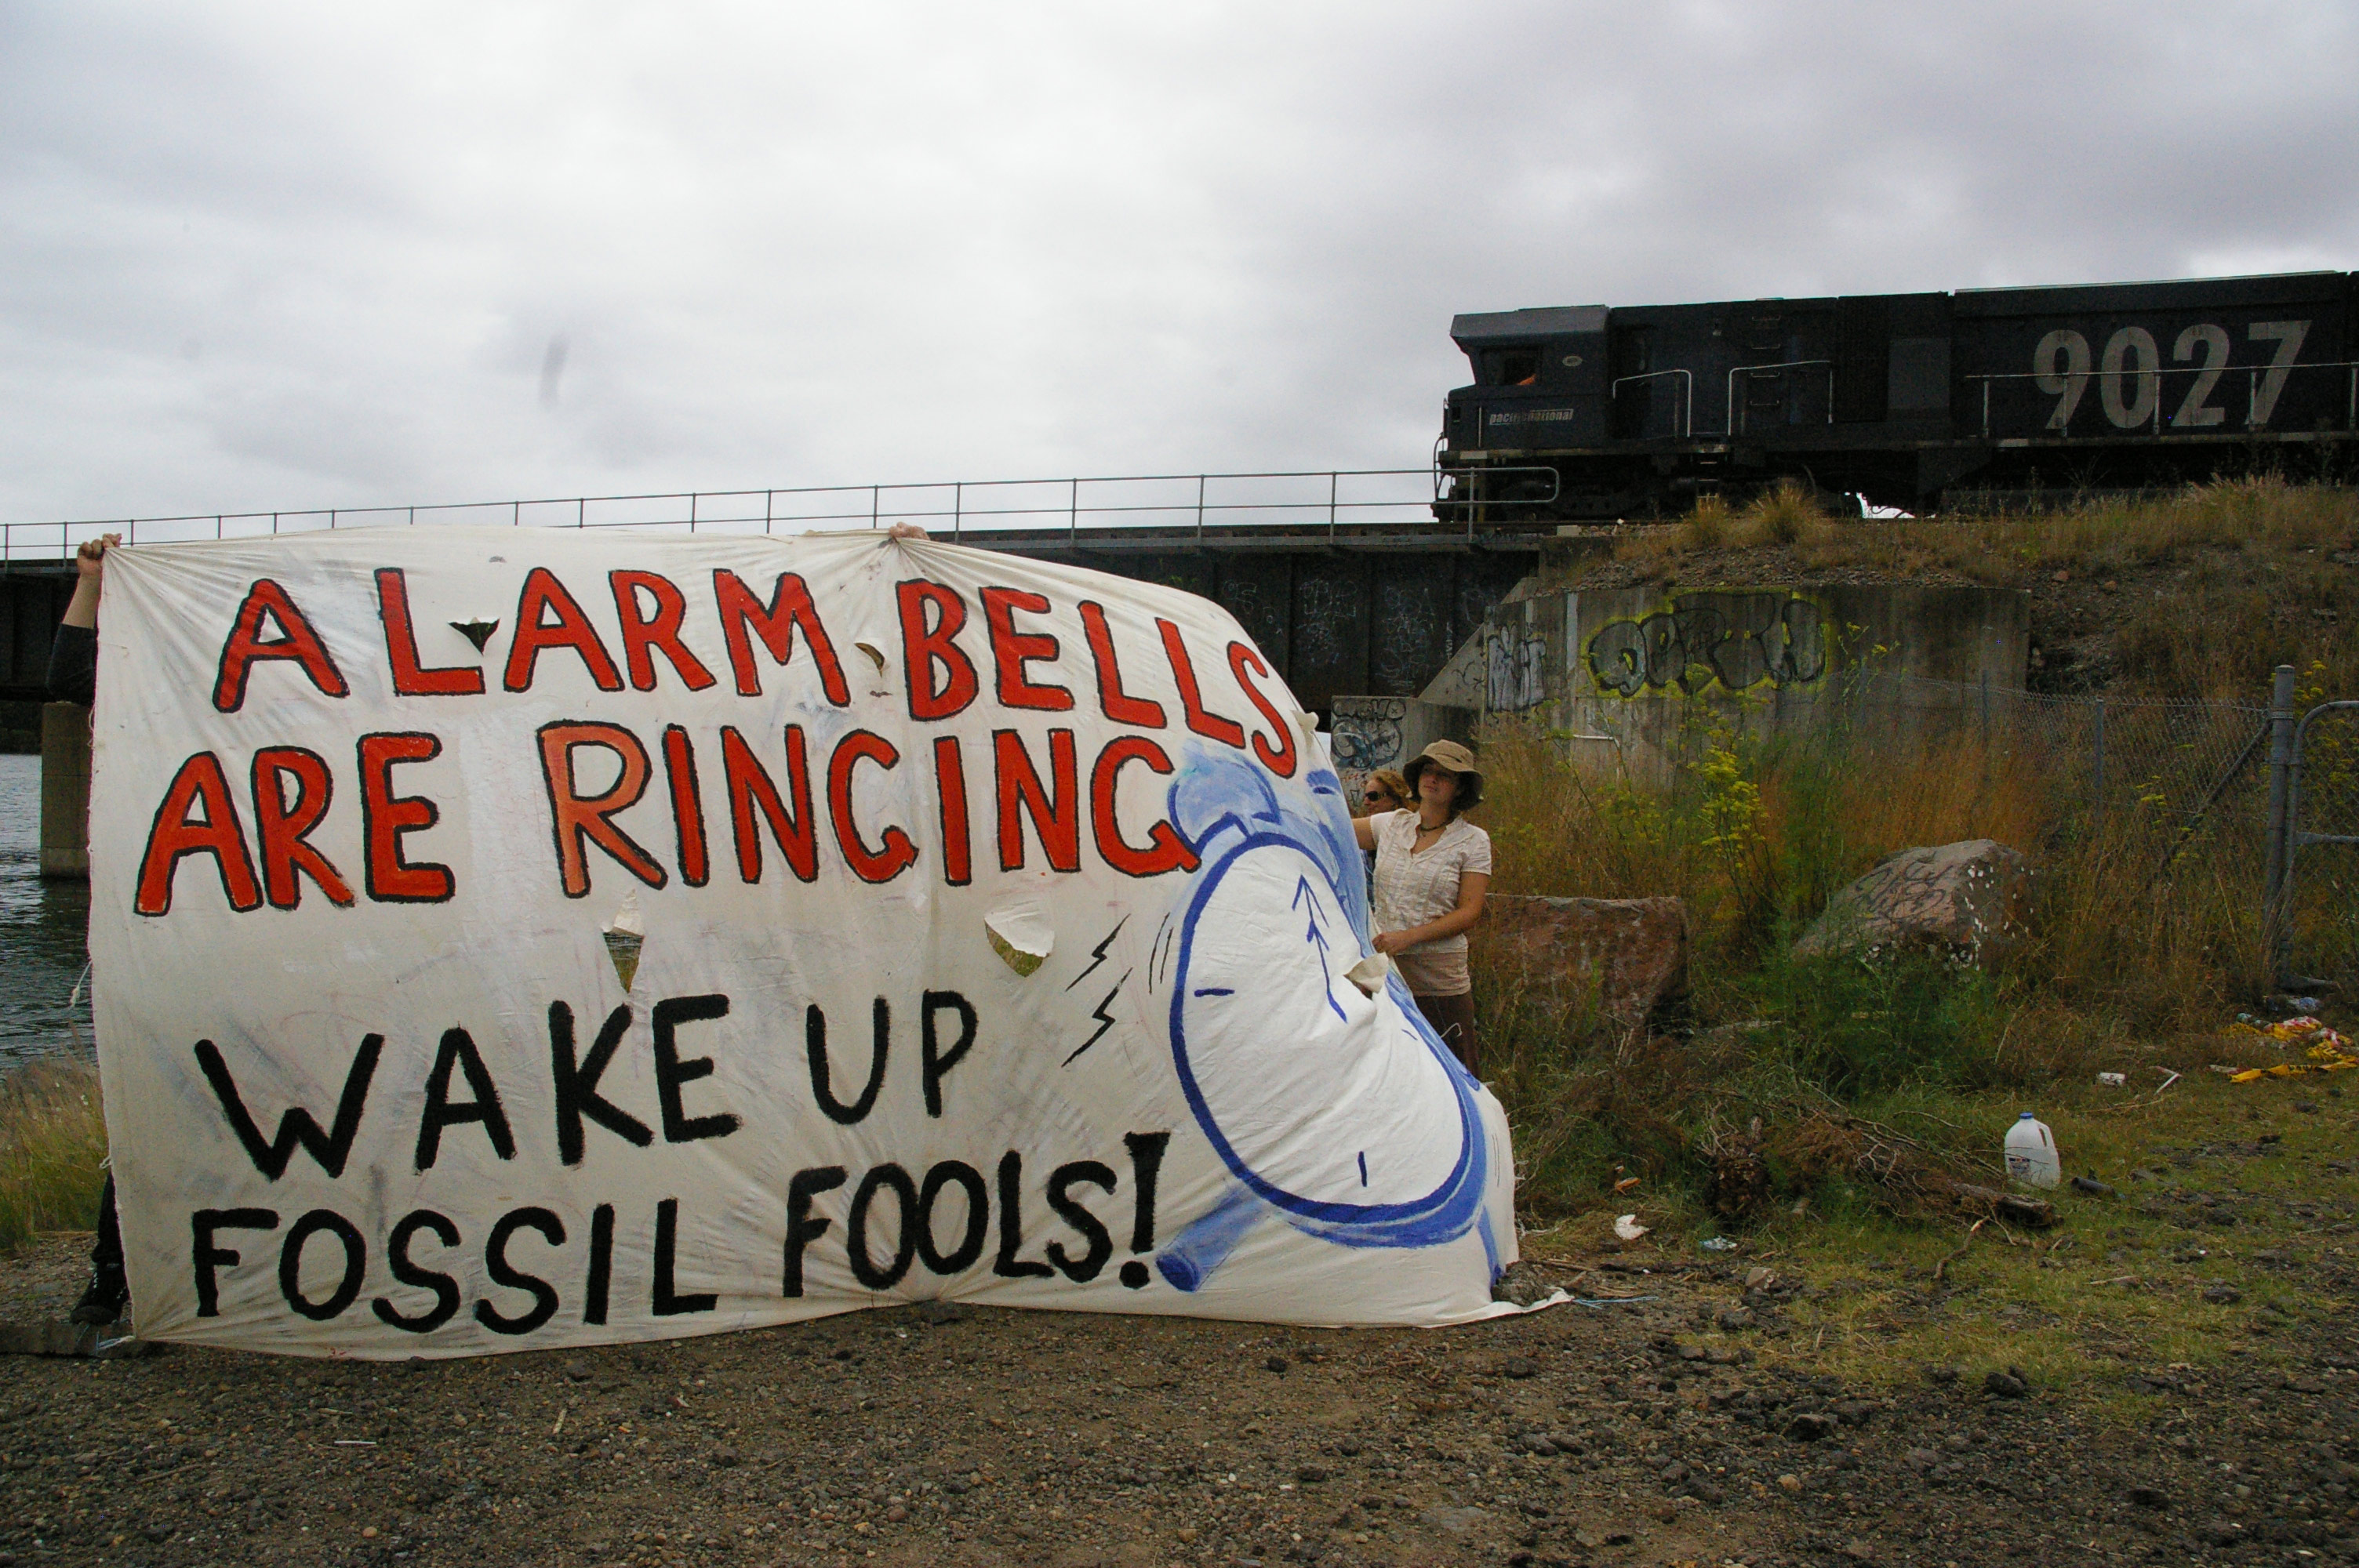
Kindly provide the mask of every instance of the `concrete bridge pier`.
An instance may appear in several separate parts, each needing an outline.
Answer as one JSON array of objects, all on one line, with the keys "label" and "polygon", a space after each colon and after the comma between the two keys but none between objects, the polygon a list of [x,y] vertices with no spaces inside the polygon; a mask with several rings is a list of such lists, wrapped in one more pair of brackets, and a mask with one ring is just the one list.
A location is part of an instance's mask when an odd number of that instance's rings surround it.
[{"label": "concrete bridge pier", "polygon": [[86,879],[89,874],[87,827],[91,763],[91,710],[75,704],[52,701],[42,708],[42,755],[39,873],[46,879]]}]

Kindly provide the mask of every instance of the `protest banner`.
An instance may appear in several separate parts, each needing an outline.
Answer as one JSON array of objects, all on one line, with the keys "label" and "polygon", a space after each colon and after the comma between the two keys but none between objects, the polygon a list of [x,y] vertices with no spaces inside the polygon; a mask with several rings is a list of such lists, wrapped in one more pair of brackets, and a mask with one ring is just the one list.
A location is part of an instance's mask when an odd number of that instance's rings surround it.
[{"label": "protest banner", "polygon": [[1232,617],[1202,598],[1093,572],[875,533],[788,538],[421,527],[124,549],[110,556],[94,724],[92,943],[104,1103],[140,1336],[301,1354],[426,1357],[701,1334],[923,1298],[1323,1324],[1439,1324],[1491,1314],[1491,1281],[1514,1255],[1511,1150],[1498,1103],[1454,1065],[1370,946],[1363,861],[1314,729]]}]

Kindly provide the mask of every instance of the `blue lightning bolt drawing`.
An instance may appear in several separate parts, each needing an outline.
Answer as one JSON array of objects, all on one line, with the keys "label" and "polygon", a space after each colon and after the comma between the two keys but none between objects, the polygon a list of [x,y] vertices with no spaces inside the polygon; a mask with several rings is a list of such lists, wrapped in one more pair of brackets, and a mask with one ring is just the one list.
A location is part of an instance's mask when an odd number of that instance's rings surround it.
[{"label": "blue lightning bolt drawing", "polygon": [[1126,913],[1117,924],[1092,951],[1093,963],[1074,977],[1064,989],[1069,991],[1104,963],[1107,950],[1128,919]]},{"label": "blue lightning bolt drawing", "polygon": [[1115,1021],[1105,1010],[1131,977],[1132,971],[1127,971],[1092,1011],[1090,1017],[1099,1022],[1100,1027],[1094,1033],[1064,1060],[1063,1065],[1070,1065],[1089,1049],[1113,1027]]}]

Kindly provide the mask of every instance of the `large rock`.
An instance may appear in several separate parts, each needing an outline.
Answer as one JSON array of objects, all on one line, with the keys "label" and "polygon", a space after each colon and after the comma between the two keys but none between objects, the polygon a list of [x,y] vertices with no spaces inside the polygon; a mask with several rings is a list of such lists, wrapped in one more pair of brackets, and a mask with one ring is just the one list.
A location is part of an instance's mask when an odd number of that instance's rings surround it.
[{"label": "large rock", "polygon": [[1686,989],[1688,924],[1684,903],[1671,896],[1625,900],[1495,895],[1485,900],[1483,929],[1477,939],[1489,950],[1494,971],[1511,987],[1561,1011],[1591,1011],[1625,1025],[1636,1025]]},{"label": "large rock", "polygon": [[1808,958],[1862,952],[1871,955],[1912,948],[1943,951],[1981,965],[2004,958],[2019,946],[2031,929],[2033,871],[2023,854],[1995,840],[1980,839],[1897,851],[1834,896],[1822,914],[1794,947],[1794,957]]}]

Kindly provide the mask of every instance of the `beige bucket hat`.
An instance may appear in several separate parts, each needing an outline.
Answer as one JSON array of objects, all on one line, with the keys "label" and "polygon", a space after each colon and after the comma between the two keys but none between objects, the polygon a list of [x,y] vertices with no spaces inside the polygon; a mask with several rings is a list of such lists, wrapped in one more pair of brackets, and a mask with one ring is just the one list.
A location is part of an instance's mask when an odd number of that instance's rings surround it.
[{"label": "beige bucket hat", "polygon": [[1442,740],[1432,742],[1407,764],[1402,773],[1413,792],[1418,789],[1421,774],[1430,764],[1459,776],[1460,787],[1455,807],[1462,810],[1481,803],[1484,777],[1477,768],[1474,754],[1469,748],[1456,741]]}]

